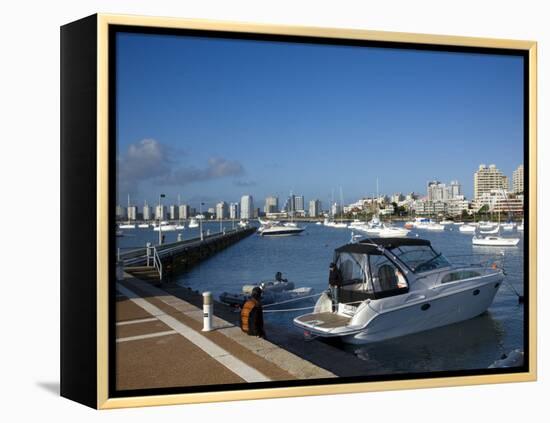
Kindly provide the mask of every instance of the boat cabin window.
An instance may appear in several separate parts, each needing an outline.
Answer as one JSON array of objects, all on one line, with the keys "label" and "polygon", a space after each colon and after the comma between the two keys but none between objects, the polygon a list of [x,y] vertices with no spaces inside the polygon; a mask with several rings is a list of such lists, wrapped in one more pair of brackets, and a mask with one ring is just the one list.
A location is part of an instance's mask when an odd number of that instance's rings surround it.
[{"label": "boat cabin window", "polygon": [[400,294],[408,291],[408,283],[406,278],[402,271],[390,260],[385,255],[374,255],[347,253],[342,253],[337,257],[336,264],[342,279],[342,283],[339,289],[339,298],[341,302],[347,302],[360,301],[370,298],[380,298]]},{"label": "boat cabin window", "polygon": [[375,293],[376,291],[381,296],[385,296],[394,295],[408,290],[408,282],[402,271],[391,261],[385,255],[374,255],[370,257],[370,273]]},{"label": "boat cabin window", "polygon": [[407,267],[415,273],[420,273],[441,268],[449,267],[451,265],[448,261],[442,254],[435,251],[429,246],[402,246],[392,250],[392,253],[396,255]]},{"label": "boat cabin window", "polygon": [[447,274],[442,278],[441,283],[446,283],[455,281],[460,280],[472,278],[480,276],[480,273],[475,271],[468,270],[464,270],[462,271],[458,271],[452,272]]}]

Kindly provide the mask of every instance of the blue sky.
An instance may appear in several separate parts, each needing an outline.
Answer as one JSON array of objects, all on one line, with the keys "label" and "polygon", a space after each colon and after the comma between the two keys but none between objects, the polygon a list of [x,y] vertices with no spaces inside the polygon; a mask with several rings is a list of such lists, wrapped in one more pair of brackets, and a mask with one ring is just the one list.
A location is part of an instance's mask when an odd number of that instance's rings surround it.
[{"label": "blue sky", "polygon": [[251,193],[260,208],[266,195],[274,194],[284,198],[291,190],[309,199],[320,198],[326,205],[333,189],[337,197],[341,186],[347,202],[375,192],[378,177],[381,193],[412,192],[425,193],[426,182],[434,178],[444,182],[456,179],[462,183],[465,194],[471,198],[473,190],[473,173],[481,163],[494,164],[508,175],[523,161],[523,65],[520,57],[372,48],[215,39],[159,35],[119,34],[117,41],[117,135],[118,183],[120,202],[125,203],[127,191],[136,203],[155,202],[160,191],[167,194],[167,203],[176,202],[178,193],[183,201],[196,206],[201,200],[211,205],[220,200],[237,201],[242,194]]}]

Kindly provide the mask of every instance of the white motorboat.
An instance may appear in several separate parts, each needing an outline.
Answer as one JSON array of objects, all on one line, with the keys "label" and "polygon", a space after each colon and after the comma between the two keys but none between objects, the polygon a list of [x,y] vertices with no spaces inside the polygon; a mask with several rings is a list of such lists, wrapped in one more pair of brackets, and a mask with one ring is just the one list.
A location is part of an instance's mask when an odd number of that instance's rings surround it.
[{"label": "white motorboat", "polygon": [[175,229],[178,230],[184,230],[185,228],[185,224],[183,223],[179,223],[175,225]]},{"label": "white motorboat", "polygon": [[488,230],[480,230],[480,234],[485,234],[483,235],[491,234],[495,234],[499,233],[500,229],[499,224],[492,229]]},{"label": "white motorboat", "polygon": [[314,224],[318,225],[322,225],[322,222],[319,221]]},{"label": "white motorboat", "polygon": [[406,222],[408,223],[412,223],[413,227],[417,229],[429,230],[436,231],[441,231],[445,230],[445,226],[437,223],[432,220],[433,219],[425,218],[415,218],[415,222]]},{"label": "white motorboat", "polygon": [[410,231],[407,229],[384,224],[379,227],[368,227],[367,225],[359,226],[355,227],[354,229],[372,236],[383,237],[381,238],[402,237],[406,237]]},{"label": "white motorboat", "polygon": [[472,244],[479,246],[515,246],[519,243],[520,239],[518,238],[507,238],[496,236],[492,236],[478,237],[474,236],[472,239]]},{"label": "white motorboat", "polygon": [[297,235],[304,231],[305,228],[303,228],[296,226],[288,226],[277,224],[268,224],[263,226],[259,228],[258,233],[262,236],[288,236]]},{"label": "white motorboat", "polygon": [[175,231],[177,226],[169,223],[160,222],[162,223],[159,225],[155,225],[154,227],[154,231],[159,231],[166,232]]},{"label": "white motorboat", "polygon": [[464,222],[453,222],[453,225],[459,226],[464,225]]},{"label": "white motorboat", "polygon": [[247,228],[249,225],[248,221],[242,220],[241,219],[237,225],[241,228]]},{"label": "white motorboat", "polygon": [[450,225],[454,224],[454,221],[448,220],[444,220],[440,221],[440,224],[443,225]]},{"label": "white motorboat", "polygon": [[427,224],[423,229],[431,231],[444,231],[445,229],[445,225],[439,224],[434,222],[430,222],[432,223]]},{"label": "white motorboat", "polygon": [[494,227],[496,225],[490,222],[479,222],[479,229],[485,231],[492,230]]},{"label": "white motorboat", "polygon": [[477,227],[469,224],[464,224],[459,227],[459,231],[463,233],[475,233],[477,229]]},{"label": "white motorboat", "polygon": [[138,228],[145,229],[150,227],[151,226],[147,223],[142,223],[138,225]]},{"label": "white motorboat", "polygon": [[188,225],[189,228],[195,228],[199,227],[199,223],[198,223],[197,219],[193,218],[191,218]]},{"label": "white motorboat", "polygon": [[326,338],[340,338],[347,343],[370,343],[398,337],[470,319],[484,312],[491,304],[504,278],[503,270],[491,266],[474,265],[466,266],[453,266],[444,256],[433,249],[429,241],[416,238],[386,239],[376,238],[348,244],[336,249],[334,260],[336,268],[330,282],[334,285],[319,298],[312,313],[299,316],[293,320],[295,326],[301,329],[308,336]]}]

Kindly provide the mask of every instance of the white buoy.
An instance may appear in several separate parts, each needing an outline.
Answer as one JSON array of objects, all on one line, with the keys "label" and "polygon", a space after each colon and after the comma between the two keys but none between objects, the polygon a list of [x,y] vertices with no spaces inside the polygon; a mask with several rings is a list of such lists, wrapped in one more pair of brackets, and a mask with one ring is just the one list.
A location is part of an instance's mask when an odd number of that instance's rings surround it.
[{"label": "white buoy", "polygon": [[211,331],[212,329],[213,302],[212,297],[212,292],[205,292],[201,295],[203,295],[203,327],[202,331]]}]

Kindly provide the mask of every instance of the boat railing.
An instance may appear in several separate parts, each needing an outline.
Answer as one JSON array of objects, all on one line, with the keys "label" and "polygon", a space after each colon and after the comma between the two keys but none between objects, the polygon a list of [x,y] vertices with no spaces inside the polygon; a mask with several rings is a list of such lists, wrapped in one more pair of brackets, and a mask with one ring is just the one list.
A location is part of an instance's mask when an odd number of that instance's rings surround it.
[{"label": "boat railing", "polygon": [[[504,252],[499,253],[487,254],[474,254],[446,255],[446,257],[451,259],[455,258],[462,259],[459,261],[453,261],[453,266],[465,267],[472,266],[482,267],[486,271],[490,267],[504,269]],[[475,259],[480,259],[475,261],[473,260],[468,260],[468,258]]]}]

